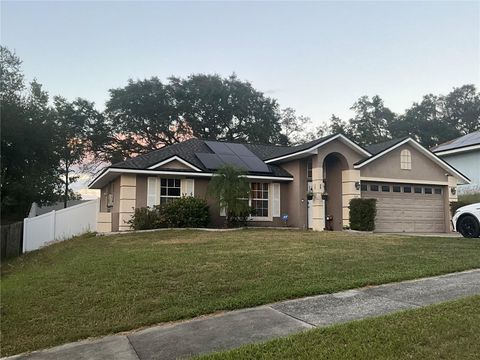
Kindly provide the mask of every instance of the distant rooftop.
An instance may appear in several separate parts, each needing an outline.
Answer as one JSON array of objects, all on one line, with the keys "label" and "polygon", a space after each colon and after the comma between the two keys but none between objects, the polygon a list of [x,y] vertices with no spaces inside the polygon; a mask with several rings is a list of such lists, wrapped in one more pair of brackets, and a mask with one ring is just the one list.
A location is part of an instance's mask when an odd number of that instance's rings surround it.
[{"label": "distant rooftop", "polygon": [[435,153],[452,150],[458,149],[465,148],[476,145],[480,145],[480,130],[475,132],[471,133],[455,139],[449,141],[432,148],[431,151]]}]

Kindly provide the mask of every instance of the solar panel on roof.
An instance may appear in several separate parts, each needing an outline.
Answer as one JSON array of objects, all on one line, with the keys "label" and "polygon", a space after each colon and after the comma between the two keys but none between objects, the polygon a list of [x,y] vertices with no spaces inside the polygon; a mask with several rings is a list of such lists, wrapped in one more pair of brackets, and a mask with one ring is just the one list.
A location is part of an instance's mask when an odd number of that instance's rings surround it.
[{"label": "solar panel on roof", "polygon": [[247,164],[247,167],[249,171],[256,172],[263,172],[267,173],[271,172],[268,166],[262,161],[258,158],[254,156],[240,156],[240,159]]},{"label": "solar panel on roof", "polygon": [[225,143],[210,141],[205,141],[205,144],[215,153],[220,155],[221,154],[234,155],[234,153]]},{"label": "solar panel on roof", "polygon": [[249,165],[244,162],[237,156],[235,155],[219,154],[219,156],[224,163],[236,166],[245,170],[249,170],[248,166]]},{"label": "solar panel on roof", "polygon": [[442,145],[442,144],[438,146],[438,147],[434,149],[434,152],[436,152],[454,149],[473,145],[480,144],[480,131],[478,131],[463,136],[447,143]]},{"label": "solar panel on roof", "polygon": [[246,146],[242,144],[229,143],[225,144],[229,147],[229,149],[237,155],[240,156],[255,156]]},{"label": "solar panel on roof", "polygon": [[202,163],[206,168],[211,170],[215,170],[226,164],[220,159],[220,158],[217,154],[203,153],[197,153],[196,155]]},{"label": "solar panel on roof", "polygon": [[211,141],[205,141],[205,143],[215,154],[202,153],[196,154],[199,159],[207,169],[215,170],[226,164],[234,165],[249,172],[271,173],[270,168],[243,144],[227,143],[223,143]]}]

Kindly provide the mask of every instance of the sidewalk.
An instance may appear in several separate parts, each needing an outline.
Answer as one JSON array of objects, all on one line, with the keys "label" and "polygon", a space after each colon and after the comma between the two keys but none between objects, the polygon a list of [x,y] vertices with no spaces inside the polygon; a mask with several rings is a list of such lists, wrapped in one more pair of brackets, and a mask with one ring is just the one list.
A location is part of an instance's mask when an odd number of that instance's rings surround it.
[{"label": "sidewalk", "polygon": [[54,359],[87,360],[102,359],[131,360],[172,359],[234,348],[246,344],[263,341],[300,332],[313,327],[321,327],[344,322],[382,315],[474,295],[480,295],[480,269],[453,274],[351,290],[332,294],[315,296],[282,302],[264,306],[236,311],[153,327],[120,335],[114,335],[91,341],[86,340],[28,354],[14,356],[7,359],[49,360]]}]

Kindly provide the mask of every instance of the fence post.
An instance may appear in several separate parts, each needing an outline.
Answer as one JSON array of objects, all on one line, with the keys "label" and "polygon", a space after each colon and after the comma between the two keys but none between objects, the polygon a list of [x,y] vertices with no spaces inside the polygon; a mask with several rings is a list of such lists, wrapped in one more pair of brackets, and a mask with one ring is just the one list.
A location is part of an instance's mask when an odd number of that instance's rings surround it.
[{"label": "fence post", "polygon": [[28,232],[27,233],[29,218],[24,218],[23,225],[23,242],[22,240],[23,246],[22,253],[25,253],[26,251],[27,244]]},{"label": "fence post", "polygon": [[56,239],[55,221],[56,216],[56,212],[54,209],[51,213],[50,220],[51,229],[52,239],[49,241],[55,241]]}]

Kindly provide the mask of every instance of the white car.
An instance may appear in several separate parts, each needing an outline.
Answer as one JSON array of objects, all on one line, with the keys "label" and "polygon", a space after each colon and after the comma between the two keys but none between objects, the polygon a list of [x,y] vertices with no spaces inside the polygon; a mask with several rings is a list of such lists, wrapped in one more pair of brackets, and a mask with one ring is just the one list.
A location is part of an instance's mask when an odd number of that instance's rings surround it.
[{"label": "white car", "polygon": [[480,237],[480,203],[474,203],[457,209],[452,219],[454,230],[458,232],[467,238],[473,238]]}]

